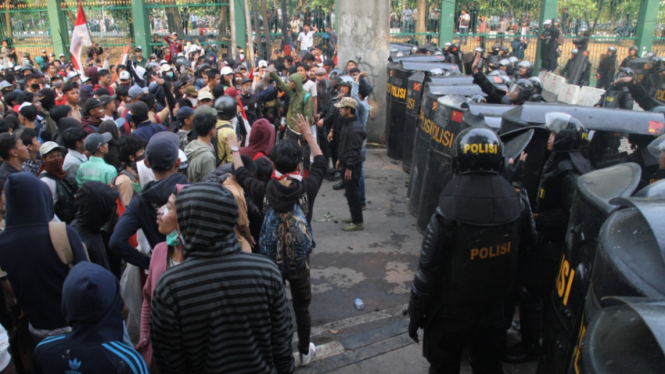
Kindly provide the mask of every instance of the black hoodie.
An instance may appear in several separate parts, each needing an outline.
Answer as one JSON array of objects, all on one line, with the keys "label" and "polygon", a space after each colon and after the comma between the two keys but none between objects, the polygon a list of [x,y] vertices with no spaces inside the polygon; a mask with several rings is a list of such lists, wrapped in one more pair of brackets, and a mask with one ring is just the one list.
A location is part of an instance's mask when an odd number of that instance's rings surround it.
[{"label": "black hoodie", "polygon": [[119,193],[109,186],[99,182],[91,181],[83,184],[83,185],[76,195],[76,206],[77,210],[75,219],[71,225],[76,229],[87,248],[91,263],[95,263],[109,270],[111,270],[107,253],[108,245],[104,240],[101,234],[101,230],[104,225],[111,220],[116,211],[116,203]]},{"label": "black hoodie", "polygon": [[138,230],[142,229],[151,247],[154,248],[157,244],[165,241],[165,236],[158,231],[157,221],[157,210],[167,202],[169,197],[174,191],[176,184],[187,184],[187,178],[182,174],[176,173],[166,178],[147,183],[140,195],[134,197],[116,225],[110,240],[110,248],[120,258],[134,265],[145,269],[149,269],[150,257],[141,253],[130,245],[128,241]]},{"label": "black hoodie", "polygon": [[248,191],[254,202],[258,207],[262,207],[263,217],[266,214],[268,207],[272,207],[276,212],[287,212],[291,211],[295,203],[298,203],[306,216],[309,223],[311,223],[314,202],[324,176],[327,170],[327,163],[324,156],[320,155],[314,158],[314,162],[310,170],[309,176],[301,181],[294,180],[287,186],[280,183],[276,180],[272,179],[267,183],[255,179],[249,171],[245,168],[241,167],[236,170],[236,180],[243,188],[246,193]]}]

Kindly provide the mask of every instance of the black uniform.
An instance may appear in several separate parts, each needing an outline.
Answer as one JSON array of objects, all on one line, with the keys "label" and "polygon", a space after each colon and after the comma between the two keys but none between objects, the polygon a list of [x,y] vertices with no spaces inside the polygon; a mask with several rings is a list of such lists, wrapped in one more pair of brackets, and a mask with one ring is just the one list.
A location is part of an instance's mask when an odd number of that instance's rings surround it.
[{"label": "black uniform", "polygon": [[463,62],[463,57],[461,52],[459,51],[455,51],[457,52],[450,52],[446,58],[446,63],[457,64],[460,69],[461,73],[462,72],[464,71]]},{"label": "black uniform", "polygon": [[542,35],[543,39],[541,40],[542,44],[541,52],[542,68],[548,71],[553,71],[555,68],[555,61],[552,61],[551,57],[552,55],[552,49],[554,49],[554,54],[556,54],[556,40],[553,38],[551,30],[550,31],[549,27],[544,30]]},{"label": "black uniform", "polygon": [[638,57],[633,57],[629,56],[625,58],[624,58],[621,63],[619,67],[622,68],[628,67],[628,63],[632,60],[637,58]]},{"label": "black uniform", "polygon": [[606,55],[601,61],[598,68],[597,72],[599,76],[596,87],[602,89],[607,89],[611,84],[613,80],[615,72],[617,68],[617,60],[616,56],[612,55]]},{"label": "black uniform", "polygon": [[511,104],[510,99],[505,92],[496,89],[483,73],[479,72],[479,73],[473,75],[474,79],[473,83],[478,85],[481,89],[487,96],[486,99],[487,103],[494,104],[504,104],[509,105]]},{"label": "black uniform", "polygon": [[624,85],[615,84],[610,86],[601,97],[598,103],[595,104],[596,107],[608,108],[613,109],[626,109],[631,110],[633,109],[634,101],[627,87]]},{"label": "black uniform", "polygon": [[258,119],[263,118],[259,104],[259,98],[254,94],[242,94],[240,99],[247,117],[248,123],[249,121],[250,126]]},{"label": "black uniform", "polygon": [[517,251],[520,241],[531,241],[535,236],[530,207],[500,174],[492,172],[472,172],[455,175],[442,192],[439,205],[428,226],[421,252],[418,270],[413,282],[409,307],[410,321],[424,328],[423,353],[431,364],[430,373],[459,372],[461,355],[468,342],[474,372],[502,372],[499,356],[505,344],[506,325],[503,316],[503,300],[511,288],[516,269]]}]

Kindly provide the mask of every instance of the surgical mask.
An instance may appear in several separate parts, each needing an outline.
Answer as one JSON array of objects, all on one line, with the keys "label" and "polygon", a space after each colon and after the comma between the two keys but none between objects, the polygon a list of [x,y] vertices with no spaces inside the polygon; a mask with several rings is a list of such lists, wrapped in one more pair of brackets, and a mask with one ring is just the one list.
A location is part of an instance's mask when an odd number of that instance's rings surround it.
[{"label": "surgical mask", "polygon": [[242,82],[242,77],[236,77],[235,80],[236,84],[240,84],[241,80]]},{"label": "surgical mask", "polygon": [[33,84],[31,84],[30,87],[35,90],[39,90],[40,89],[40,85],[37,83]]},{"label": "surgical mask", "polygon": [[196,108],[198,101],[199,100],[192,98],[188,98],[192,104],[194,108],[195,106]]},{"label": "surgical mask", "polygon": [[167,245],[172,246],[176,246],[180,245],[180,238],[179,234],[177,230],[175,230],[167,235],[166,236],[166,241]]},{"label": "surgical mask", "polygon": [[167,72],[165,75],[168,77],[172,78],[173,76],[173,72]]},{"label": "surgical mask", "polygon": [[239,57],[241,60],[245,58],[245,55],[243,54],[239,54]]},{"label": "surgical mask", "polygon": [[53,83],[53,87],[59,88],[62,87],[63,83],[62,81],[58,81]]}]

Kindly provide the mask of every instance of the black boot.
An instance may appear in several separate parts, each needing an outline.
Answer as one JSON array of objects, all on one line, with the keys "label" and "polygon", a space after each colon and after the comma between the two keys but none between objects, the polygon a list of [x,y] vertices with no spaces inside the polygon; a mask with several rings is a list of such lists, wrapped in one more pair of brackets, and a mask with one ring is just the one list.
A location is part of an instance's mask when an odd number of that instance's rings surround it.
[{"label": "black boot", "polygon": [[339,182],[333,186],[333,190],[340,190],[344,189],[344,181],[341,181]]}]

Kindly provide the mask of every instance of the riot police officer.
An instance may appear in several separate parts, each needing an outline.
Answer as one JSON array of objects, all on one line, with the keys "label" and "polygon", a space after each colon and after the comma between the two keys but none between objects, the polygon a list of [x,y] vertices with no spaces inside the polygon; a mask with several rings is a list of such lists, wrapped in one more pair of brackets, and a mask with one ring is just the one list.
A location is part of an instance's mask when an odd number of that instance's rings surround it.
[{"label": "riot police officer", "polygon": [[546,114],[546,128],[551,132],[546,148],[552,153],[545,165],[541,176],[534,217],[539,236],[538,245],[539,251],[524,257],[519,277],[522,283],[519,298],[522,341],[507,349],[504,361],[514,363],[520,363],[537,360],[539,346],[537,326],[542,326],[543,301],[550,294],[555,272],[565,236],[577,180],[581,175],[591,170],[590,164],[579,152],[585,138],[585,129],[579,121],[564,113],[551,112]]},{"label": "riot police officer", "polygon": [[544,70],[551,71],[555,69],[556,65],[556,61],[551,58],[556,55],[556,39],[553,39],[552,30],[550,30],[551,20],[544,20],[544,29],[543,34],[538,37],[541,41],[541,54],[542,66]]},{"label": "riot police officer", "polygon": [[430,373],[459,373],[461,354],[468,342],[473,372],[502,373],[500,357],[505,344],[506,328],[503,316],[503,301],[513,282],[520,241],[531,241],[536,237],[529,205],[504,177],[499,174],[504,165],[503,145],[497,135],[489,129],[474,127],[460,132],[453,146],[453,166],[455,175],[441,194],[438,207],[431,218],[423,243],[418,269],[413,281],[408,311],[410,316],[409,336],[418,343],[417,329],[424,328],[423,353],[430,363]]},{"label": "riot police officer", "polygon": [[533,91],[531,96],[528,101],[533,102],[546,102],[546,100],[542,97],[543,87],[542,83],[539,77],[535,76],[528,78],[529,83],[530,81],[533,87]]},{"label": "riot police officer", "polygon": [[638,47],[634,45],[630,47],[629,52],[629,56],[623,59],[620,65],[620,68],[623,68],[628,67],[629,62],[637,58]]},{"label": "riot police officer", "polygon": [[617,50],[613,45],[608,48],[607,54],[601,61],[598,68],[597,73],[597,83],[596,88],[607,89],[613,81],[614,73],[617,67],[617,60],[616,56]]},{"label": "riot police officer", "polygon": [[641,173],[640,182],[638,186],[638,190],[661,179],[665,176],[664,170],[660,166],[660,154],[656,155],[653,155],[648,147],[655,139],[655,137],[651,135],[639,134],[628,134],[628,140],[633,151],[626,159],[627,162],[635,162],[641,167]]},{"label": "riot police officer", "polygon": [[[632,110],[634,103],[633,99],[627,86],[625,83],[618,82],[610,85],[600,98],[599,102],[595,104],[595,107],[600,107],[614,109],[625,109]],[[616,77],[620,78],[629,76],[635,79],[635,74],[631,68],[622,68]]]},{"label": "riot police officer", "polygon": [[[479,86],[483,92],[487,95],[486,99],[488,103],[499,104],[505,104],[520,105],[529,100],[533,92],[533,85],[526,79],[519,79],[510,86],[509,93],[496,88],[478,68],[478,64],[481,55],[477,54],[472,67],[474,80],[473,82]],[[505,74],[502,70],[496,72]]]},{"label": "riot police officer", "polygon": [[463,64],[463,58],[459,43],[455,43],[451,45],[449,53],[447,57],[446,58],[446,62],[448,63],[457,64],[460,70],[460,71],[464,71]]},{"label": "riot police officer", "polygon": [[520,62],[518,64],[518,77],[523,79],[527,79],[531,77],[533,74],[534,65],[530,61],[524,60]]},{"label": "riot police officer", "polygon": [[648,149],[652,156],[656,158],[658,167],[658,169],[651,174],[648,183],[649,184],[653,183],[665,177],[665,135],[661,135],[650,143],[648,146]]},{"label": "riot police officer", "polygon": [[500,56],[501,46],[497,43],[495,43],[492,48],[487,58],[489,68],[493,70],[498,69],[499,67],[499,63],[502,58]]},{"label": "riot police officer", "polygon": [[569,76],[572,72],[573,64],[574,66],[575,57],[578,53],[578,49],[572,49],[571,52],[571,56],[564,66],[559,72],[559,76],[560,75],[567,79],[569,78]]}]

